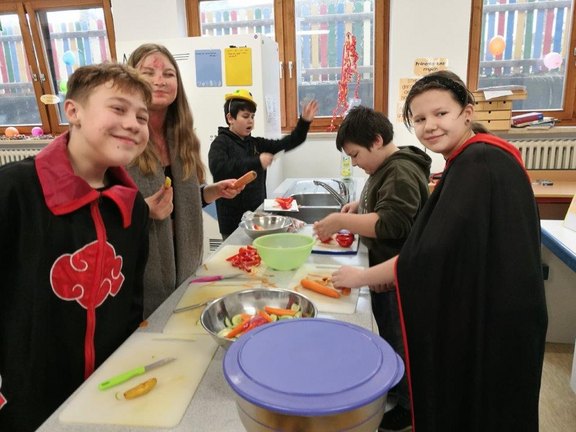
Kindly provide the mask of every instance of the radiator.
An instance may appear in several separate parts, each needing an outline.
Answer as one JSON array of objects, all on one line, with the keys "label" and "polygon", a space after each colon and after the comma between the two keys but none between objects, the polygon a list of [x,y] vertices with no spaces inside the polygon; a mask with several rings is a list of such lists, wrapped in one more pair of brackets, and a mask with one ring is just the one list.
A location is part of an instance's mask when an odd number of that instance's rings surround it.
[{"label": "radiator", "polygon": [[511,140],[510,142],[520,150],[522,158],[527,169],[532,170],[561,170],[576,169],[576,139],[562,139],[544,139],[522,140]]},{"label": "radiator", "polygon": [[5,144],[1,143],[0,146],[0,166],[8,163],[13,162],[19,161],[28,157],[36,155],[44,146],[46,144]]}]

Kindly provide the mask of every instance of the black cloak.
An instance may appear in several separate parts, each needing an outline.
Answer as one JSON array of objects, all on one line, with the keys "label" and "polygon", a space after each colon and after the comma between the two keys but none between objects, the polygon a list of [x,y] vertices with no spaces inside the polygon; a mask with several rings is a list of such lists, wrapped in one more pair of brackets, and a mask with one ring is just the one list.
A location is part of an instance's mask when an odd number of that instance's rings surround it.
[{"label": "black cloak", "polygon": [[532,188],[518,152],[512,145],[492,135],[478,134],[467,142],[448,160],[442,177],[421,213],[398,258],[396,269],[396,278],[407,357],[407,371],[412,394],[414,432],[503,432],[538,432],[538,403],[547,325],[547,318],[540,252],[540,230],[538,212]]}]

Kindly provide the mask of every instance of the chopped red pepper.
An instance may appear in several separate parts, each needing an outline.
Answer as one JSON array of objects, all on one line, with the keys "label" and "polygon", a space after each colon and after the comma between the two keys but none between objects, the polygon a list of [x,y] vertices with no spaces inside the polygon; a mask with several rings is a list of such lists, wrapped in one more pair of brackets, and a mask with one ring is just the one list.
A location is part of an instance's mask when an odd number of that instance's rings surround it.
[{"label": "chopped red pepper", "polygon": [[261,264],[261,259],[257,251],[253,246],[248,245],[245,247],[240,247],[238,253],[225,259],[233,266],[247,272],[250,272],[252,268],[257,266]]},{"label": "chopped red pepper", "polygon": [[294,197],[277,197],[279,198],[275,198],[276,203],[283,209],[290,209],[291,206],[294,199],[292,198]]},{"label": "chopped red pepper", "polygon": [[335,239],[339,245],[341,247],[345,248],[349,247],[353,244],[354,240],[354,234],[351,233],[347,231],[340,231],[337,235],[336,233]]}]

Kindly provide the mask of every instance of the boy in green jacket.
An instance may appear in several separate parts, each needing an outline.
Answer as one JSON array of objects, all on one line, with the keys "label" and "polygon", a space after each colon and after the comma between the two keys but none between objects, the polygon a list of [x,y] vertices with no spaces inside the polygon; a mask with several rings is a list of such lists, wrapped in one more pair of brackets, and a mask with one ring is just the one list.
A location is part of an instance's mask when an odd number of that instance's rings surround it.
[{"label": "boy in green jacket", "polygon": [[[361,168],[369,175],[359,200],[345,205],[340,212],[331,214],[314,224],[314,230],[321,240],[329,239],[334,233],[344,230],[360,235],[360,239],[369,249],[369,266],[381,263],[398,254],[429,194],[428,183],[431,160],[423,151],[413,146],[397,147],[393,142],[393,126],[383,114],[363,106],[357,106],[350,111],[339,128],[336,140],[336,148],[351,157],[352,164]],[[370,287],[372,309],[381,337],[387,341],[403,359],[405,358],[396,295],[394,286],[379,285]],[[385,415],[380,426],[380,431],[401,431],[410,430],[411,424],[410,402],[407,381],[405,376],[391,393],[397,395],[399,404]]]}]

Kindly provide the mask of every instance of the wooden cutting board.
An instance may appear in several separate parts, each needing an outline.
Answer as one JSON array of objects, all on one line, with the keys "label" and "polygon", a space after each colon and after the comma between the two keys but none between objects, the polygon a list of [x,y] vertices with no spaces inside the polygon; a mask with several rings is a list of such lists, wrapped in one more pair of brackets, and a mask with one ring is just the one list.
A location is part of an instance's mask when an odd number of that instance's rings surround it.
[{"label": "wooden cutting board", "polygon": [[[104,362],[73,396],[61,412],[59,418],[62,423],[113,424],[117,425],[171,428],[179,424],[218,346],[210,336],[197,336],[190,340],[170,338],[160,333],[136,332],[109,358]],[[165,357],[175,357],[176,360],[105,391],[101,391],[97,388],[99,383],[116,375],[134,368],[151,363]],[[156,377],[158,381],[157,386],[149,393],[133,400],[118,400],[115,396],[152,377]]]},{"label": "wooden cutting board", "polygon": [[[246,273],[241,270],[232,266],[226,259],[238,253],[240,246],[238,245],[224,245],[212,254],[197,270],[196,276],[209,275],[220,275],[224,276],[231,275],[241,275]],[[261,266],[265,266],[262,263]]]},{"label": "wooden cutting board", "polygon": [[297,270],[287,288],[296,291],[308,297],[316,306],[319,312],[330,313],[353,314],[356,309],[360,291],[359,289],[352,289],[350,296],[342,296],[339,298],[331,298],[307,289],[300,287],[300,280],[311,275],[318,279],[324,276],[330,276],[340,266],[336,266],[315,264],[305,264]]},{"label": "wooden cutting board", "polygon": [[[235,292],[247,289],[259,287],[259,283],[254,281],[242,281],[238,280],[238,282],[228,282],[224,285],[224,281],[216,283],[206,284],[201,285],[195,284],[191,284],[176,307],[178,308],[200,303],[226,295]],[[168,335],[208,335],[200,323],[200,316],[205,307],[172,314],[168,320],[162,332]]]}]

